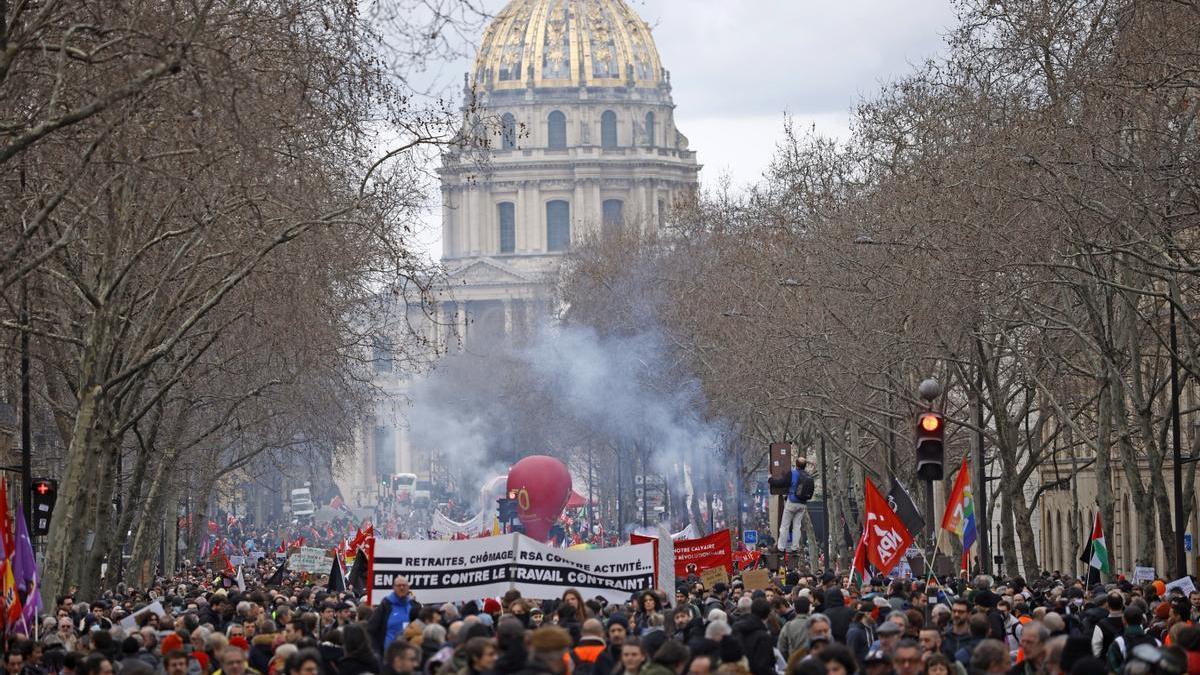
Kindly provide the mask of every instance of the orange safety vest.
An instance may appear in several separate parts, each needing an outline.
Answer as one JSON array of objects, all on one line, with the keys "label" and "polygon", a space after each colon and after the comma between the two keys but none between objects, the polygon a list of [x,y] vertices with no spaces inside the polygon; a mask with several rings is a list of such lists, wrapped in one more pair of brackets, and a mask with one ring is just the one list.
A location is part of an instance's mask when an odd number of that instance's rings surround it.
[{"label": "orange safety vest", "polygon": [[587,663],[594,663],[600,655],[605,649],[605,645],[601,644],[597,645],[581,645],[575,648],[572,653],[577,661]]}]

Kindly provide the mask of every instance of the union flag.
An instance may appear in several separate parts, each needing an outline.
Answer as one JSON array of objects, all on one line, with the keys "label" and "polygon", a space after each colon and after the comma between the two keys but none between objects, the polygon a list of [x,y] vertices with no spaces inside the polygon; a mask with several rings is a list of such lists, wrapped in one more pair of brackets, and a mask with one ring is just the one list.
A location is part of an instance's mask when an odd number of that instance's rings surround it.
[{"label": "union flag", "polygon": [[903,559],[906,551],[913,541],[912,535],[902,521],[890,507],[886,499],[878,490],[868,477],[865,486],[865,504],[866,510],[864,524],[865,530],[864,534],[867,559],[878,569],[881,574],[885,575]]}]

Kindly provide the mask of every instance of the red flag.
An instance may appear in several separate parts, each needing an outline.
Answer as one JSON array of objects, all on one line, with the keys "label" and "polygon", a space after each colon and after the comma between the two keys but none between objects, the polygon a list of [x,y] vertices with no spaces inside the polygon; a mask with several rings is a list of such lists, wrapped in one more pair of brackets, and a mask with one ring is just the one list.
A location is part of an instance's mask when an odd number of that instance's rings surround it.
[{"label": "red flag", "polygon": [[13,575],[12,564],[16,549],[13,521],[8,508],[7,493],[7,479],[2,479],[0,483],[0,543],[3,547],[3,561],[0,565],[0,594],[5,612],[5,629],[12,629],[22,620],[23,608],[17,589],[17,585]]},{"label": "red flag", "polygon": [[889,506],[887,502],[868,477],[865,487],[865,504],[866,508],[865,533],[867,559],[884,575],[902,560],[908,547],[912,543],[913,537],[901,520]]},{"label": "red flag", "polygon": [[852,567],[852,582],[859,586],[865,583],[866,575],[866,567],[867,563],[866,556],[867,551],[866,546],[866,528],[859,539],[855,550]]},{"label": "red flag", "polygon": [[3,558],[7,560],[11,560],[15,552],[15,544],[14,523],[8,509],[7,492],[7,479],[0,481],[0,540],[3,546]]}]

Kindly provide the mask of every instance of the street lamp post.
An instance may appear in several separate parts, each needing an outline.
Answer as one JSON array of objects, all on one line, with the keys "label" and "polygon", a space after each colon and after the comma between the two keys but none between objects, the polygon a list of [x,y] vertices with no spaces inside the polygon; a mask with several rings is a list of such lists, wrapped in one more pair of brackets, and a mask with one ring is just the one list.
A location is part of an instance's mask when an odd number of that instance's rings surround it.
[{"label": "street lamp post", "polygon": [[1187,575],[1187,565],[1184,532],[1185,528],[1183,498],[1182,465],[1180,419],[1180,388],[1178,376],[1179,361],[1178,356],[1176,317],[1174,303],[1171,301],[1169,316],[1169,338],[1171,354],[1171,367],[1170,371],[1173,466],[1174,516],[1176,569],[1174,578],[1181,578]]}]

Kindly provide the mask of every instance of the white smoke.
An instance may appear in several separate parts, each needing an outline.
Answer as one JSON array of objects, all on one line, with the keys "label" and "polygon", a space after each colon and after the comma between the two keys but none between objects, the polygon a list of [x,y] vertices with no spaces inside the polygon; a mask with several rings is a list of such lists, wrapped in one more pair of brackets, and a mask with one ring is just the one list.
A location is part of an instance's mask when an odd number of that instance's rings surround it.
[{"label": "white smoke", "polygon": [[682,467],[713,460],[722,441],[723,425],[705,419],[705,403],[698,380],[679,370],[659,332],[652,330],[629,336],[601,336],[589,327],[559,324],[543,318],[523,345],[491,344],[489,354],[463,352],[443,358],[432,373],[413,386],[408,424],[417,447],[436,452],[464,485],[477,485],[492,474],[504,473],[516,457],[540,453],[567,459],[566,453],[590,444],[644,451],[657,473],[681,486],[685,482]]}]

